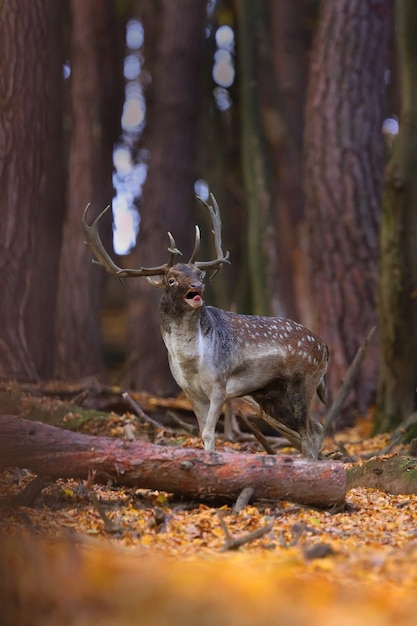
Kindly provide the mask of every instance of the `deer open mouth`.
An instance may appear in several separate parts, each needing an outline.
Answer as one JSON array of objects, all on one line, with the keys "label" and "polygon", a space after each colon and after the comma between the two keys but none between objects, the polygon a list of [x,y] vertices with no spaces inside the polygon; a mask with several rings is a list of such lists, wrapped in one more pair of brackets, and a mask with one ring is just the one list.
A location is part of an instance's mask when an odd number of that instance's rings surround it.
[{"label": "deer open mouth", "polygon": [[202,302],[202,290],[198,290],[192,289],[194,290],[189,290],[184,297],[184,299],[190,306],[195,307],[201,306]]}]

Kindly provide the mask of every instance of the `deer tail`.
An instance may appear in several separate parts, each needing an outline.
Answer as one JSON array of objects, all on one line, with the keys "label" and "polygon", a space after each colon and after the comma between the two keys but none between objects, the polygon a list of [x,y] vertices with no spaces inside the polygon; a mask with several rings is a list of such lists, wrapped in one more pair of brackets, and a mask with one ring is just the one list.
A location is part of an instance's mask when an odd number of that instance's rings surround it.
[{"label": "deer tail", "polygon": [[327,404],[326,397],[326,377],[324,373],[317,388],[317,393],[320,399],[325,405]]}]

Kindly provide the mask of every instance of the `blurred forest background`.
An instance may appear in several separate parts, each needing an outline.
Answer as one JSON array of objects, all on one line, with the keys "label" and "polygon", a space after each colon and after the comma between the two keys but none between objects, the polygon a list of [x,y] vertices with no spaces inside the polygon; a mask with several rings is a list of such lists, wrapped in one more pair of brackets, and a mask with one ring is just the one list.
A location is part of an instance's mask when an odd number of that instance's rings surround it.
[{"label": "blurred forest background", "polygon": [[[205,259],[213,256],[210,226],[194,196],[214,193],[222,211],[224,249],[230,249],[232,263],[208,286],[206,302],[239,312],[290,317],[317,331],[329,345],[331,356],[328,377],[330,396],[334,396],[359,346],[376,323],[378,330],[344,412],[345,424],[376,403],[375,430],[390,429],[417,409],[417,2],[411,0],[2,0],[0,4],[0,270],[0,378],[18,380],[79,379],[92,376],[118,381],[124,386],[165,394],[176,392],[159,330],[157,309],[160,293],[143,280],[119,282],[91,263],[91,254],[85,249],[80,224],[83,207],[90,201],[96,214],[112,202],[118,234],[114,240],[118,252],[132,249],[134,227],[140,226],[135,248],[117,261],[126,268],[160,264],[166,260],[169,230],[185,258],[192,251],[195,223],[201,225]],[[101,225],[103,242],[112,250],[111,217]]]}]

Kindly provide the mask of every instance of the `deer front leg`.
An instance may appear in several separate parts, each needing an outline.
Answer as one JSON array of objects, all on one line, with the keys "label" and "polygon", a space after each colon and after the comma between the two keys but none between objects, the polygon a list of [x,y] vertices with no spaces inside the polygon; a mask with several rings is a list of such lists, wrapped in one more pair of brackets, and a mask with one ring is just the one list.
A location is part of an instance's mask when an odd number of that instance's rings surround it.
[{"label": "deer front leg", "polygon": [[206,451],[214,451],[214,431],[217,419],[214,426],[212,437],[207,434],[207,424],[211,405],[208,398],[196,397],[190,394],[187,394],[191,403],[198,422],[200,432],[204,445]]},{"label": "deer front leg", "polygon": [[201,435],[204,429],[207,419],[208,411],[209,413],[210,403],[208,398],[204,399],[200,397],[197,398],[191,394],[187,393],[187,396],[191,404],[197,420],[199,428],[200,434]]},{"label": "deer front leg", "polygon": [[204,394],[198,394],[186,392],[198,421],[199,428],[205,451],[213,452],[215,448],[215,431],[218,420],[220,416],[223,405],[226,399],[226,395],[223,388],[217,389],[208,397]]},{"label": "deer front leg", "polygon": [[215,449],[215,429],[222,410],[223,405],[226,399],[226,394],[222,391],[217,391],[210,397],[210,405],[205,424],[201,434],[204,445],[205,451],[213,452]]}]

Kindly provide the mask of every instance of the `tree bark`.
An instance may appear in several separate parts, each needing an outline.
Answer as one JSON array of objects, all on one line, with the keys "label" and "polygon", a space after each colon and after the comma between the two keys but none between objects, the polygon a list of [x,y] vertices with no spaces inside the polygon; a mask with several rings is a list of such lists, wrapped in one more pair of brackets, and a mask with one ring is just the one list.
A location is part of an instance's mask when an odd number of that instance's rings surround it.
[{"label": "tree bark", "polygon": [[[120,57],[119,26],[112,1],[92,0],[85,2],[73,0],[71,4],[72,25],[71,46],[71,136],[69,160],[68,205],[63,238],[63,247],[60,263],[59,288],[55,334],[56,345],[55,362],[55,377],[77,378],[102,373],[104,366],[102,355],[100,320],[101,299],[105,273],[91,263],[91,255],[85,248],[80,224],[82,212],[88,201],[99,211],[112,201],[112,151],[119,132],[119,123],[122,102],[121,95],[122,68],[116,64]],[[106,236],[103,228],[103,238],[109,245],[111,240],[110,218]]]},{"label": "tree bark", "polygon": [[378,292],[378,311],[381,343],[380,353],[381,361],[377,406],[374,425],[376,431],[390,430],[397,425],[417,408],[417,185],[415,174],[417,167],[417,44],[414,27],[417,22],[417,4],[411,0],[398,0],[397,5],[397,42],[399,53],[402,104],[400,118],[400,131],[394,142],[391,157],[387,167],[381,229],[380,280]]},{"label": "tree bark", "polygon": [[51,375],[57,271],[61,225],[61,209],[63,205],[62,178],[62,107],[61,4],[51,0],[24,0],[20,3],[6,2],[3,7],[0,25],[0,84],[1,100],[0,133],[1,154],[0,159],[0,269],[2,277],[0,308],[0,377],[28,379]]},{"label": "tree bark", "polygon": [[343,464],[335,461],[315,462],[288,456],[253,455],[223,452],[211,453],[185,448],[165,447],[138,441],[134,442],[104,437],[95,437],[71,432],[52,426],[7,415],[0,415],[0,467],[17,466],[29,469],[41,477],[56,478],[87,478],[90,471],[95,471],[95,481],[106,483],[111,480],[118,484],[171,492],[180,497],[203,500],[234,501],[245,487],[253,487],[255,499],[266,498],[274,500],[288,500],[310,505],[324,507],[342,503],[345,495],[345,470]]},{"label": "tree bark", "polygon": [[[357,349],[376,322],[375,301],[377,278],[378,234],[383,168],[383,137],[381,131],[385,102],[384,73],[387,67],[389,43],[392,31],[392,0],[325,0],[313,49],[307,104],[306,125],[306,170],[307,216],[311,262],[311,277],[317,320],[314,327],[329,344],[331,356],[328,377],[330,393],[335,394]],[[350,421],[356,411],[363,413],[372,401],[376,390],[377,346],[371,348],[350,400]]]},{"label": "tree bark", "polygon": [[[166,260],[168,242],[167,231],[172,232],[186,262],[194,244],[194,183],[197,177],[196,168],[197,125],[201,92],[199,76],[203,57],[205,16],[206,4],[204,0],[166,0],[159,4],[154,3],[155,9],[160,11],[159,41],[156,47],[156,59],[151,64],[153,69],[151,93],[148,101],[147,125],[149,129],[144,143],[150,154],[148,174],[143,190],[141,217],[141,228],[137,248],[129,261],[130,266],[157,265]],[[166,351],[160,335],[158,311],[160,293],[143,279],[128,282],[128,350],[132,364],[123,384],[160,393],[170,393],[177,388],[169,371]],[[148,49],[145,23],[145,56]],[[151,42],[153,52],[156,46]]]}]

